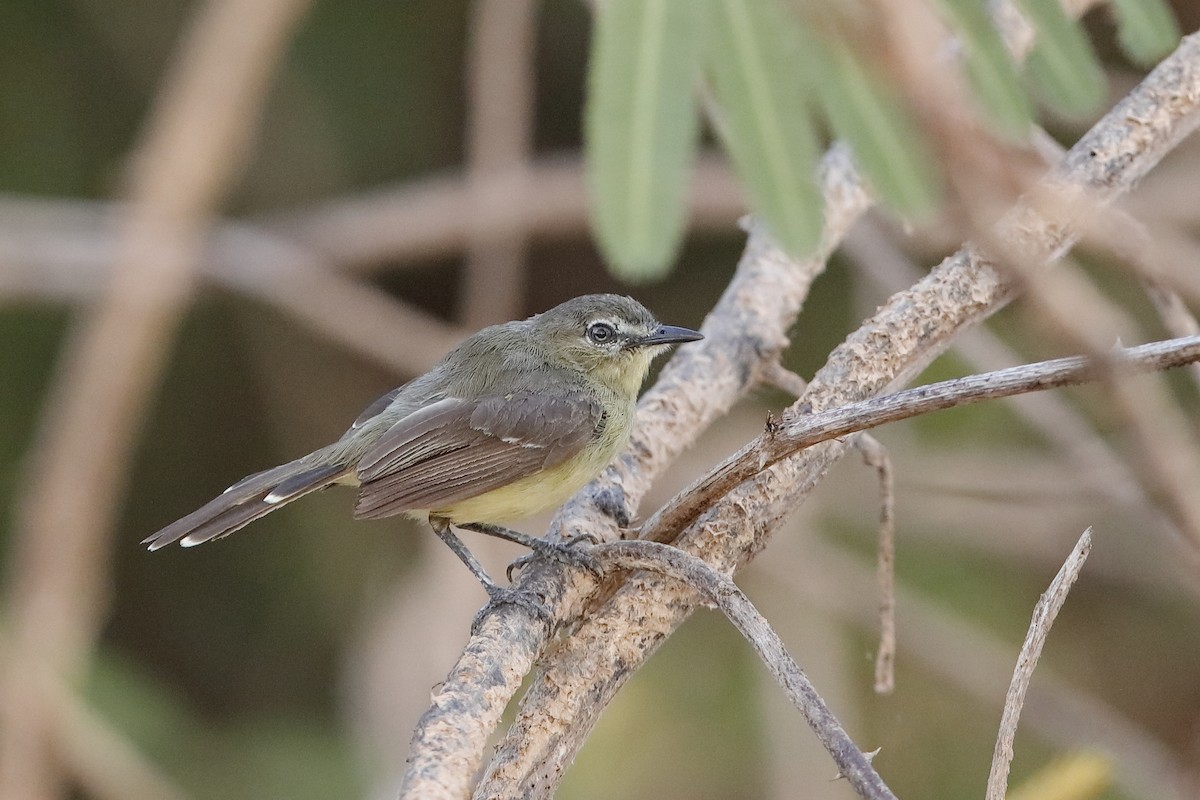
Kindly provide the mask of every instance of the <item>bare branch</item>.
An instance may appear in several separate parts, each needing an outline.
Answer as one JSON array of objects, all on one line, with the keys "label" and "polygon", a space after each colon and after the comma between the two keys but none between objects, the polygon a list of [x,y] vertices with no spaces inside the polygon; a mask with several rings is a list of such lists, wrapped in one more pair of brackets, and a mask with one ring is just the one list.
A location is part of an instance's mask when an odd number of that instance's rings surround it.
[{"label": "bare branch", "polygon": [[[570,637],[558,643],[538,680],[533,683],[520,715],[499,750],[480,791],[528,785],[532,775],[554,774],[570,761],[606,703],[641,662],[690,612],[691,606],[675,589],[631,581],[578,623]],[[1001,308],[1015,293],[977,248],[969,247],[948,259],[909,291],[895,296],[829,357],[829,362],[812,380],[805,400],[817,411],[861,400],[911,378],[941,352],[958,332]],[[1169,149],[1200,122],[1200,39],[1193,36],[1081,139],[1046,181],[1108,202],[1134,185]],[[771,467],[725,497],[676,542],[720,569],[750,560],[784,517],[802,502],[832,463],[843,454],[846,446],[833,440],[808,449]],[[1067,221],[1043,218],[1022,206],[1000,224],[1005,237],[1027,243],[1048,261],[1069,247],[1074,233]],[[718,371],[707,371],[693,388],[680,390],[689,403]],[[523,648],[502,663],[523,665],[527,650]],[[617,654],[610,651],[614,636],[627,644]]]},{"label": "bare branch", "polygon": [[876,657],[874,690],[880,694],[890,694],[895,688],[894,665],[896,646],[895,597],[895,500],[893,467],[886,448],[868,433],[855,437],[854,445],[862,454],[865,462],[876,469],[880,485],[880,517],[878,529],[877,560],[877,576],[879,603],[880,644]]},{"label": "bare branch", "polygon": [[1052,625],[1091,550],[1091,528],[1084,532],[1045,593],[1040,598],[1035,608],[1028,633],[1022,647],[1007,695],[987,787],[986,800],[1004,800],[1009,770],[1013,756],[1013,744],[1019,719],[1031,678]]},{"label": "bare branch", "polygon": [[[723,496],[767,468],[813,445],[884,424],[942,409],[962,406],[1022,393],[1062,387],[1099,379],[1105,368],[1089,357],[1074,357],[1053,360],[940,382],[837,407],[821,413],[791,414],[677,496],[644,524],[639,537],[656,541],[670,541]],[[1108,359],[1124,373],[1153,371],[1176,367],[1200,360],[1200,336],[1158,342],[1113,352]]]},{"label": "bare branch", "polygon": [[671,546],[645,541],[630,541],[599,545],[591,550],[607,571],[614,567],[625,570],[651,570],[683,582],[689,590],[697,591],[719,608],[751,644],[761,659],[809,724],[838,766],[839,774],[847,779],[862,798],[894,798],[893,794],[871,766],[870,759],[852,741],[767,621],[728,576],[718,572],[701,559]]},{"label": "bare branch", "polygon": [[[707,338],[677,352],[639,403],[637,423],[631,444],[612,466],[557,513],[550,535],[566,539],[581,530],[616,539],[620,522],[628,522],[651,483],[709,425],[758,384],[758,369],[776,360],[788,343],[784,333],[793,323],[815,277],[820,274],[832,249],[871,202],[844,148],[836,147],[825,156],[822,177],[827,204],[825,234],[820,252],[800,263],[790,258],[772,242],[761,227],[754,224],[736,275],[701,329]],[[544,623],[507,607],[490,616],[439,690],[413,739],[402,795],[406,796],[445,791],[456,797],[466,793],[490,733],[547,639]],[[576,616],[595,586],[584,574],[566,576],[552,565],[534,564],[521,573],[517,587],[543,595],[558,621]],[[529,737],[512,731],[493,759],[491,772],[477,790],[486,796],[490,785],[507,785],[502,769],[519,754],[537,750],[544,739],[531,730]],[[444,755],[449,752],[466,759],[472,768],[454,773],[444,767]],[[464,709],[479,715],[479,725],[455,725],[449,718]],[[481,675],[505,675],[504,691],[490,682],[485,689],[480,683]],[[574,728],[583,737],[586,728]]]}]

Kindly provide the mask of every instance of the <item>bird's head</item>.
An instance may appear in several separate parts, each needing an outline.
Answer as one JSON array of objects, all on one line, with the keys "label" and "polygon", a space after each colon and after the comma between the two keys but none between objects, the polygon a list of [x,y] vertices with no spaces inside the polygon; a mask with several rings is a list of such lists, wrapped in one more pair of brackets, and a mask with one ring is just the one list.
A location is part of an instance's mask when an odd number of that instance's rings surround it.
[{"label": "bird's head", "polygon": [[647,309],[632,298],[610,294],[596,294],[574,298],[531,319],[534,335],[540,338],[548,353],[557,360],[585,372],[595,379],[619,392],[635,397],[655,356],[663,352],[672,344],[695,341],[704,337],[692,329],[660,324]]}]

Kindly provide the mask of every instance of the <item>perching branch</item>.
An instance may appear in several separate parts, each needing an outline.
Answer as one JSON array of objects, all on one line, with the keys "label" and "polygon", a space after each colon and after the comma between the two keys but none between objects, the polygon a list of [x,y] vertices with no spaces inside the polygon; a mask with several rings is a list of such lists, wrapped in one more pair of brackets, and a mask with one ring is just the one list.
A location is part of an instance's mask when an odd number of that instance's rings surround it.
[{"label": "perching branch", "polygon": [[[846,231],[871,204],[844,148],[836,147],[826,155],[823,171],[824,194],[827,199],[825,238],[819,253],[801,263],[789,258],[758,225],[752,226],[748,243],[733,280],[701,328],[707,339],[680,350],[664,368],[657,383],[641,397],[633,440],[616,462],[558,513],[550,535],[568,538],[583,529],[609,539],[619,538],[619,522],[626,525],[655,478],[711,424],[758,384],[758,371],[776,360],[788,343],[784,333],[796,319],[811,284]],[[490,734],[547,640],[544,623],[507,606],[489,616],[439,689],[413,738],[402,795],[460,797],[468,793]],[[535,563],[521,573],[517,586],[545,597],[556,623],[579,615],[595,588],[590,576],[566,575],[553,565]],[[501,749],[493,762],[493,770],[510,755]],[[537,747],[538,737],[531,731],[524,744]],[[490,784],[487,778],[477,791],[486,796]]]},{"label": "perching branch", "polygon": [[[696,599],[678,588],[632,578],[577,624],[570,637],[558,642],[478,790],[481,795],[505,793],[505,787],[539,787],[533,796],[546,795],[564,765],[570,761],[604,707],[626,679],[691,610]],[[830,356],[828,364],[814,378],[803,402],[816,411],[864,400],[912,377],[944,350],[957,333],[995,312],[1015,296],[1017,287],[1005,280],[978,248],[971,246],[954,255],[908,291],[896,295]],[[1193,35],[1071,149],[1061,165],[1045,178],[1045,183],[1103,205],[1129,190],[1157,161],[1200,122],[1200,40]],[[780,521],[804,499],[845,448],[835,440],[811,447],[764,470],[722,498],[675,541],[720,570],[744,563],[763,546]],[[1022,204],[999,223],[1000,237],[1021,243],[1041,261],[1050,261],[1070,247],[1075,235],[1069,218],[1048,217]],[[507,616],[496,624],[495,661],[489,668],[526,670],[539,644],[532,622]],[[554,605],[563,597],[579,600],[589,580],[560,578],[522,583],[527,588],[544,589],[553,606],[567,616],[576,612],[574,604]],[[712,369],[680,391],[677,401],[684,408],[703,399],[708,379],[723,373]],[[605,505],[612,479],[607,476],[582,495],[592,507]],[[612,530],[599,513],[577,529]],[[469,685],[454,683],[453,696],[473,696]],[[477,747],[462,739],[457,746],[471,747],[481,759],[482,736]],[[427,743],[418,735],[411,751],[418,754]],[[610,644],[615,636],[625,643],[616,653]],[[427,719],[441,715],[436,707],[427,712]]]}]

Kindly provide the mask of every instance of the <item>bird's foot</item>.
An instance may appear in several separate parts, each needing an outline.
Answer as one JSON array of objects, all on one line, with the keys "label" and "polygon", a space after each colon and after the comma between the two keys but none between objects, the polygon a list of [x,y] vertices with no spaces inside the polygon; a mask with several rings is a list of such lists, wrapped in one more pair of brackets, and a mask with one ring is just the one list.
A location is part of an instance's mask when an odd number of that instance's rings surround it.
[{"label": "bird's foot", "polygon": [[544,623],[549,625],[551,614],[543,599],[535,593],[516,589],[511,587],[503,587],[492,583],[484,585],[489,597],[488,602],[480,609],[472,620],[471,629],[472,636],[478,634],[485,618],[494,610],[503,605],[512,605],[525,610]]},{"label": "bird's foot", "polygon": [[599,543],[598,537],[590,533],[584,533],[562,542],[537,539],[527,543],[531,552],[516,559],[507,566],[506,576],[511,583],[514,572],[520,570],[539,557],[545,557],[567,565],[585,569],[598,579],[604,576],[599,561],[585,549],[577,546],[586,540],[591,546]]}]

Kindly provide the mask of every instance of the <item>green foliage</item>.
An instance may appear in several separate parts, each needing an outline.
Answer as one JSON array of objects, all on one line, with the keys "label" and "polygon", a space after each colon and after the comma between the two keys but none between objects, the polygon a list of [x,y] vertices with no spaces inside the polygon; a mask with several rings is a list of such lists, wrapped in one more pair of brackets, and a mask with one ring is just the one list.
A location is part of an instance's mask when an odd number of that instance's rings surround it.
[{"label": "green foliage", "polygon": [[593,221],[602,250],[621,278],[633,281],[661,277],[683,237],[686,207],[682,196],[697,143],[698,123],[694,87],[705,4],[692,0],[612,0],[598,6],[590,75],[590,97],[585,120],[585,134],[589,155],[589,177],[594,205]]},{"label": "green foliage", "polygon": [[967,73],[992,126],[1000,133],[1016,138],[1025,136],[1029,131],[1032,121],[1032,108],[1017,71],[997,30],[994,26],[982,0],[941,0],[941,4],[961,36]]},{"label": "green foliage", "polygon": [[866,65],[845,42],[813,40],[809,47],[816,56],[810,59],[809,66],[822,69],[818,82],[818,96],[835,133],[849,143],[861,168],[876,191],[896,209],[916,216],[931,211],[937,203],[938,194],[936,162],[912,117],[890,86],[869,72]]},{"label": "green foliage", "polygon": [[1167,53],[1178,41],[1181,35],[1178,24],[1169,6],[1160,0],[1112,0],[1112,5],[1118,24],[1119,40],[1127,55],[1137,63],[1148,66]]},{"label": "green foliage", "polygon": [[[743,182],[752,205],[786,249],[798,257],[811,252],[819,240],[822,212],[813,174],[818,155],[806,85],[815,84],[822,114],[837,135],[848,140],[864,173],[885,202],[905,215],[918,216],[934,210],[940,198],[937,163],[904,101],[888,77],[872,70],[866,56],[829,31],[813,31],[780,0],[611,0],[597,6],[586,120],[587,153],[595,232],[602,250],[618,277],[637,281],[663,276],[684,235],[686,174],[696,148],[697,108],[693,98],[699,60],[712,84],[711,119]],[[1102,69],[1081,27],[1056,0],[1021,0],[1037,32],[1037,44],[1027,63],[1030,79],[1055,109],[1070,116],[1091,113],[1104,101],[1105,85]],[[941,7],[962,42],[963,64],[988,123],[1000,134],[1019,139],[1028,133],[1033,118],[1030,99],[983,0],[941,0]],[[1142,62],[1152,60],[1179,37],[1173,19],[1161,0],[1115,0],[1121,40],[1130,56]]]},{"label": "green foliage", "polygon": [[797,72],[802,46],[798,20],[785,13],[776,0],[712,0],[709,44],[705,61],[721,116],[718,131],[757,210],[761,213],[773,235],[791,253],[809,252],[818,244],[821,228],[821,204],[815,178],[818,150],[806,91]]},{"label": "green foliage", "polygon": [[1095,110],[1104,99],[1105,85],[1103,73],[1094,51],[1081,28],[1067,14],[1057,0],[1021,0],[1020,4],[1036,28],[1037,42],[1028,60],[1028,71],[1035,84],[1057,111],[1069,115],[1082,115]]}]

